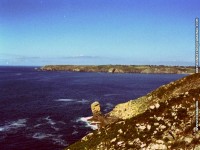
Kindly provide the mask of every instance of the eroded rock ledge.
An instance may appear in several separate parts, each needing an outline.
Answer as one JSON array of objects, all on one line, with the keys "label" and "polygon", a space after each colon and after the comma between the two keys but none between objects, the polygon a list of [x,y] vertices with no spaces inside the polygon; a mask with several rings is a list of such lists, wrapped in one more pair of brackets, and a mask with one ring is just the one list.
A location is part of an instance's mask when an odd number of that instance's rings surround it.
[{"label": "eroded rock ledge", "polygon": [[40,70],[45,71],[65,71],[84,72],[99,72],[118,73],[164,73],[183,74],[190,74],[194,73],[194,67],[178,66],[167,66],[159,65],[161,66],[149,65],[95,65],[97,66],[93,65],[47,65],[45,66],[40,68]]},{"label": "eroded rock ledge", "polygon": [[163,86],[148,94],[135,100],[132,100],[125,103],[119,104],[109,113],[107,115],[119,118],[120,119],[116,122],[108,124],[104,127],[89,134],[84,137],[79,141],[73,144],[65,149],[74,150],[78,149],[99,150],[129,150],[140,149],[144,150],[169,149],[175,149],[200,150],[200,131],[195,132],[195,99],[200,99],[200,74],[193,74],[171,83]]}]

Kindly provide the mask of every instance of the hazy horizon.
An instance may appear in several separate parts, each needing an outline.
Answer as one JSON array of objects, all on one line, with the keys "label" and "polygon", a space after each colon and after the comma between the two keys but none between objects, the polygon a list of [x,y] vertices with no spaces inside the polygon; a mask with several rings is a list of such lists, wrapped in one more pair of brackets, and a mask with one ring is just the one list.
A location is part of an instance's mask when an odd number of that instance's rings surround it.
[{"label": "hazy horizon", "polygon": [[18,1],[12,0],[0,0],[0,66],[35,66],[67,64],[76,65],[103,65],[107,64],[136,65],[167,65],[194,66],[195,48],[195,18],[200,16],[200,3],[198,0],[184,1],[186,0],[175,1],[171,0],[167,1],[157,0],[152,1],[144,0],[112,0],[108,1],[104,0],[47,0],[22,0]]}]

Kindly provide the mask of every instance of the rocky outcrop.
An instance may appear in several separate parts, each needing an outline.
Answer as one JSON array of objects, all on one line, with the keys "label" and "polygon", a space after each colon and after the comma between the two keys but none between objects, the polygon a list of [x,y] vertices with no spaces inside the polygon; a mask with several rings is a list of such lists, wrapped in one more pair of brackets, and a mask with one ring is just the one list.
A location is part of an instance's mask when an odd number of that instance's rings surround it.
[{"label": "rocky outcrop", "polygon": [[190,74],[194,73],[194,69],[193,67],[177,66],[167,66],[143,65],[101,65],[97,66],[91,65],[48,65],[41,67],[40,70],[45,71],[65,71],[84,72],[99,72],[118,73],[166,73],[183,74]]},{"label": "rocky outcrop", "polygon": [[95,102],[91,104],[91,110],[94,118],[95,117],[99,115],[101,115],[101,110],[100,105],[98,101],[95,101]]},{"label": "rocky outcrop", "polygon": [[86,136],[81,140],[73,144],[67,148],[72,150],[78,149],[101,150],[115,150],[140,149],[144,150],[169,149],[177,149],[198,150],[200,147],[200,131],[195,131],[195,101],[200,99],[200,74],[193,74],[171,83],[166,85],[164,85],[152,92],[138,99],[129,101],[129,102],[117,105],[110,113],[106,114],[111,117],[116,117],[121,118],[117,122],[108,124],[103,128],[101,128]]},{"label": "rocky outcrop", "polygon": [[108,71],[108,73],[123,73],[125,72],[121,69],[115,68],[110,68]]},{"label": "rocky outcrop", "polygon": [[110,73],[114,73],[115,69],[113,68],[111,68],[107,71]]},{"label": "rocky outcrop", "polygon": [[93,102],[91,105],[91,109],[93,116],[92,118],[87,121],[90,121],[91,124],[96,124],[98,128],[98,129],[103,128],[106,126],[119,120],[118,117],[112,116],[111,116],[107,114],[106,115],[102,114],[99,102],[97,101]]},{"label": "rocky outcrop", "polygon": [[[188,91],[192,89],[200,88],[200,75],[198,74],[194,74],[181,79],[176,81],[177,82],[172,82],[166,85],[164,85],[154,91],[150,93],[145,96],[139,98],[135,100],[131,100],[125,103],[123,103],[116,105],[114,109],[109,113],[112,116],[118,116],[122,119],[126,119],[131,118],[148,110],[149,109],[158,109],[160,104],[158,104],[167,100],[171,100],[172,98],[177,97],[177,98],[181,96],[187,97],[189,92]],[[193,80],[193,84],[192,82]]]}]

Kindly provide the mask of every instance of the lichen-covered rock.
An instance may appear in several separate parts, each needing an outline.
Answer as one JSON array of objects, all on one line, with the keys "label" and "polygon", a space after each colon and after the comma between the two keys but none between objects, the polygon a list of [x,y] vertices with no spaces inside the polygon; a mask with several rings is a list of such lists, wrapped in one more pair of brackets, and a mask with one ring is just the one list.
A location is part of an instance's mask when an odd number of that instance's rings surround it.
[{"label": "lichen-covered rock", "polygon": [[93,114],[94,117],[96,117],[96,116],[101,114],[101,112],[100,103],[97,101],[96,101],[92,103],[91,106],[91,110]]},{"label": "lichen-covered rock", "polygon": [[197,144],[194,148],[194,150],[200,150],[200,143],[198,146]]},{"label": "lichen-covered rock", "polygon": [[157,144],[151,143],[147,148],[146,150],[167,150],[167,146],[163,144]]},{"label": "lichen-covered rock", "polygon": [[188,146],[192,141],[193,139],[193,137],[188,136],[184,138],[184,140]]}]

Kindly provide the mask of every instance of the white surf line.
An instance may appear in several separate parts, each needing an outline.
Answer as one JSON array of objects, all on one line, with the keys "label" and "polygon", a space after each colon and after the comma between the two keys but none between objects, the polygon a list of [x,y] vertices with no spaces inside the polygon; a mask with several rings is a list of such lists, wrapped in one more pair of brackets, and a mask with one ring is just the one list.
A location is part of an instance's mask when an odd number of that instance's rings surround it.
[{"label": "white surf line", "polygon": [[[96,126],[95,122],[93,122],[87,121],[93,117],[91,116],[88,117],[79,117],[81,118],[77,119],[77,122],[81,122],[80,121],[85,123],[87,128],[88,127],[89,127],[94,130],[98,129],[97,124]],[[91,124],[92,123],[94,124]]]}]

